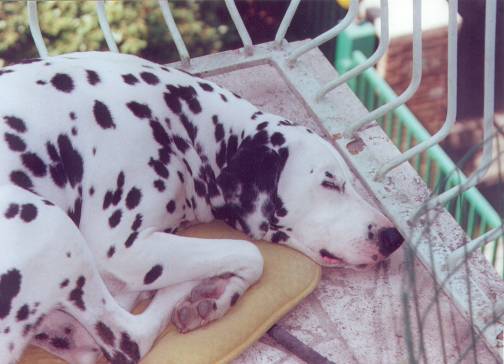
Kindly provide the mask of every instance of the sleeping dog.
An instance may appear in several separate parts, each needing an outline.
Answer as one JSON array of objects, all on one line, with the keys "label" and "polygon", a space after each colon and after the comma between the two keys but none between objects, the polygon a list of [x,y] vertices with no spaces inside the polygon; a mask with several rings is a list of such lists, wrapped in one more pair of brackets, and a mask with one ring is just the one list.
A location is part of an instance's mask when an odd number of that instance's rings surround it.
[{"label": "sleeping dog", "polygon": [[[290,246],[326,267],[350,267],[370,265],[383,260],[401,245],[403,238],[383,214],[360,197],[351,184],[349,170],[332,145],[308,129],[279,116],[262,112],[239,96],[211,82],[133,56],[102,52],[88,52],[31,60],[0,70],[0,204],[0,242],[3,253],[0,257],[0,363],[15,363],[30,340],[72,363],[93,363],[100,351],[113,363],[136,363],[149,350],[154,340],[170,321],[183,333],[221,317],[260,276],[263,268],[263,260],[253,243],[238,240],[189,238],[176,235],[178,228],[219,218],[252,238]],[[128,312],[143,292],[156,292],[146,312],[136,317]]]}]

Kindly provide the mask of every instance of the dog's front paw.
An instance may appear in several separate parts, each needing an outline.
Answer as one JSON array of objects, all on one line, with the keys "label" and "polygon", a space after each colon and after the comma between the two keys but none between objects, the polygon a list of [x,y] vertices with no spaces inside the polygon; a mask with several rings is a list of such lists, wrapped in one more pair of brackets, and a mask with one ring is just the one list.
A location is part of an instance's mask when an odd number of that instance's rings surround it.
[{"label": "dog's front paw", "polygon": [[222,275],[204,280],[191,290],[190,295],[178,303],[172,313],[171,321],[177,328],[179,332],[185,333],[206,325],[206,324],[223,316],[236,301],[240,296],[244,289],[240,278],[230,273],[227,273]]}]

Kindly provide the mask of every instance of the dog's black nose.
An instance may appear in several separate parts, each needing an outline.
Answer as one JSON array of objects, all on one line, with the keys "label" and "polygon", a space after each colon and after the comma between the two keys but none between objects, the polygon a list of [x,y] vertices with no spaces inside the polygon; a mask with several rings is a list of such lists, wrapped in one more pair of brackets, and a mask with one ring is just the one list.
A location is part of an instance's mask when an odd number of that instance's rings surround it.
[{"label": "dog's black nose", "polygon": [[382,255],[386,257],[393,253],[394,251],[398,249],[401,244],[403,243],[404,239],[396,228],[384,228],[379,231],[379,251]]}]

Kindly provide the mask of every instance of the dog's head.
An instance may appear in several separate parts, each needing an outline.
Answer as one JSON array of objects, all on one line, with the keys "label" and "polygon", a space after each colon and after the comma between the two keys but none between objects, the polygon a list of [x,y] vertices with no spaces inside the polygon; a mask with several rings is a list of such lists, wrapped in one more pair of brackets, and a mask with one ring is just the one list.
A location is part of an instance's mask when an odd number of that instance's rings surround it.
[{"label": "dog's head", "polygon": [[277,193],[284,210],[276,211],[278,229],[277,238],[274,231],[269,233],[273,241],[280,237],[283,243],[302,252],[321,265],[335,267],[361,267],[381,261],[394,252],[403,243],[403,238],[387,217],[360,196],[354,187],[349,169],[332,145],[316,135],[310,135],[302,144],[298,142],[289,149],[289,157],[279,178]]},{"label": "dog's head", "polygon": [[334,267],[353,267],[373,264],[386,258],[402,244],[403,238],[384,215],[360,196],[354,188],[348,167],[332,145],[317,135],[306,133],[303,128],[287,127],[283,135],[270,136],[277,141],[269,143],[269,133],[262,131],[244,140],[217,177],[217,184],[222,193],[220,202],[212,204],[214,215],[255,238],[263,238],[295,248],[322,265]]}]

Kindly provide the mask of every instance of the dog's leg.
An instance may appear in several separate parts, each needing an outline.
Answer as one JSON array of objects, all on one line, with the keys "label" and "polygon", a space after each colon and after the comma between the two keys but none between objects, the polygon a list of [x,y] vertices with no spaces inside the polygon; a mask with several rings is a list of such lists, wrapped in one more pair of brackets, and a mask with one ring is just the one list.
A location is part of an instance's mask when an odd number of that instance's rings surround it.
[{"label": "dog's leg", "polygon": [[[159,328],[154,324],[121,308],[109,293],[96,268],[93,257],[81,234],[70,218],[58,207],[28,191],[14,186],[0,186],[0,245],[2,249],[0,256],[0,363],[11,363],[18,359],[24,348],[46,316],[55,309],[62,309],[71,315],[83,325],[110,359],[122,363],[136,363],[150,348]],[[63,339],[53,342],[60,350],[71,350],[72,343]]]},{"label": "dog's leg", "polygon": [[220,317],[230,308],[249,286],[256,282],[261,277],[263,266],[263,259],[255,245],[246,241],[226,239],[205,239],[184,237],[170,234],[144,230],[130,247],[117,252],[103,268],[117,279],[125,283],[128,289],[136,291],[143,290],[162,289],[184,282],[193,282],[194,286],[177,304],[174,310],[170,310],[170,305],[162,302],[170,300],[170,288],[158,293],[145,314],[146,318],[149,312],[158,312],[153,315],[159,322],[163,310],[164,321],[170,317],[180,331],[184,332],[194,329]]}]

